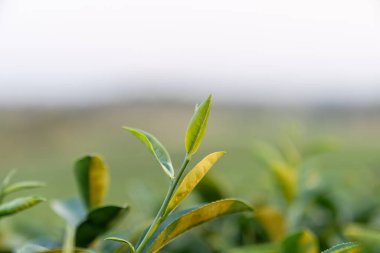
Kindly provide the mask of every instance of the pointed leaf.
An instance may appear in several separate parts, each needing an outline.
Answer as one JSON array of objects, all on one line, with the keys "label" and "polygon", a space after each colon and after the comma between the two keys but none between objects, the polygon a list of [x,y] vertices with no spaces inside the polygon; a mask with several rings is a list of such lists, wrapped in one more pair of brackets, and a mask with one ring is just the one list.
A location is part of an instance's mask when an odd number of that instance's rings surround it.
[{"label": "pointed leaf", "polygon": [[75,243],[77,247],[81,247],[85,248],[89,246],[97,237],[105,233],[111,229],[121,219],[126,215],[129,208],[128,206],[123,207],[115,206],[105,206],[93,210],[89,213],[87,217],[78,227],[76,233]]},{"label": "pointed leaf", "polygon": [[126,127],[123,128],[127,130],[137,137],[137,138],[145,144],[155,157],[163,169],[166,174],[172,179],[174,178],[174,171],[170,156],[168,152],[162,144],[151,134],[142,130]]},{"label": "pointed leaf", "polygon": [[28,196],[30,197],[25,197],[17,198],[13,200],[0,205],[0,217],[11,215],[32,207],[46,200],[42,198],[35,196]]},{"label": "pointed leaf", "polygon": [[4,194],[7,195],[11,193],[12,193],[23,190],[37,188],[45,186],[45,184],[41,182],[33,181],[22,181],[24,182],[20,182],[14,183],[8,186],[4,189]]},{"label": "pointed leaf", "polygon": [[[216,218],[225,215],[239,212],[248,211],[252,211],[252,208],[247,204],[241,201],[232,199],[226,199],[207,204],[199,208],[193,209],[178,217],[173,221],[169,224],[163,223],[161,228],[159,227],[154,235],[153,235],[144,252],[156,252],[178,236],[194,227]],[[172,216],[177,216],[174,212]],[[167,219],[170,220],[170,215]]]},{"label": "pointed leaf", "polygon": [[166,214],[168,214],[174,210],[193,190],[212,167],[226,152],[216,152],[207,156],[201,161],[185,176],[180,185],[171,199],[166,210]]},{"label": "pointed leaf", "polygon": [[75,167],[75,173],[81,196],[84,202],[88,209],[92,209],[101,206],[102,204],[108,188],[109,180],[108,170],[105,164],[102,159],[99,155],[90,155],[83,158],[76,162]]},{"label": "pointed leaf", "polygon": [[122,243],[126,245],[131,251],[132,249],[132,252],[135,252],[135,249],[133,245],[128,241],[124,239],[116,237],[109,237],[104,240],[110,240]]},{"label": "pointed leaf", "polygon": [[319,246],[318,241],[316,237],[312,232],[308,230],[304,230],[293,234],[289,236],[282,242],[281,247],[281,253],[319,253]]},{"label": "pointed leaf", "polygon": [[196,108],[188,127],[186,135],[185,142],[186,151],[189,157],[190,157],[196,152],[200,145],[206,130],[211,106],[212,96],[210,95],[207,99],[198,106]]},{"label": "pointed leaf", "polygon": [[358,244],[350,242],[346,242],[348,243],[344,243],[336,245],[329,249],[322,252],[323,253],[358,253],[360,252],[360,248]]}]

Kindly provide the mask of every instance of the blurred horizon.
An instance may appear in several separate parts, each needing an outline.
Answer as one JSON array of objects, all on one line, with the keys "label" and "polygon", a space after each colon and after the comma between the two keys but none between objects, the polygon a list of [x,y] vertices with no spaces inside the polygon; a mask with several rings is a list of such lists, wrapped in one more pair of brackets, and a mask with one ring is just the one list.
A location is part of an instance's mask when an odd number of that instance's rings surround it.
[{"label": "blurred horizon", "polygon": [[73,1],[45,0],[0,0],[0,106],[84,106],[134,100],[173,100],[195,102],[212,93],[222,103],[311,106],[318,105],[378,106],[380,99],[380,32],[380,2],[376,0],[332,0],[313,1],[291,0],[285,2],[280,0],[244,0],[236,2],[211,0],[178,2],[173,0],[156,1],[92,0]]}]

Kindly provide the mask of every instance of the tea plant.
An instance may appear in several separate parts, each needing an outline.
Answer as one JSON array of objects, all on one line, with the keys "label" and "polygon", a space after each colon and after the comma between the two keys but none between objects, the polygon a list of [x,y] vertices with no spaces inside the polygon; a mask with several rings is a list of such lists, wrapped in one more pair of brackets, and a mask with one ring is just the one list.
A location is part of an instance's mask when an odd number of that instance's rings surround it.
[{"label": "tea plant", "polygon": [[140,238],[138,242],[134,245],[126,240],[118,238],[109,238],[109,239],[123,242],[134,252],[138,253],[157,252],[162,248],[181,234],[194,227],[218,217],[229,214],[246,211],[252,211],[251,207],[244,202],[234,199],[224,199],[206,204],[200,207],[197,207],[182,211],[174,212],[185,199],[194,189],[211,168],[224,154],[224,152],[216,152],[207,156],[202,160],[190,171],[184,176],[187,167],[200,145],[206,130],[211,104],[211,95],[206,100],[196,107],[195,112],[189,124],[186,135],[185,142],[185,146],[186,152],[181,166],[175,171],[169,154],[163,145],[151,134],[142,130],[129,127],[124,128],[135,136],[146,145],[170,180],[169,188],[166,196],[162,204],[153,221]]},{"label": "tea plant", "polygon": [[36,196],[31,196],[21,197],[5,202],[5,198],[14,193],[21,191],[45,186],[45,184],[37,181],[24,181],[13,183],[10,182],[15,172],[11,171],[3,180],[0,186],[0,218],[13,215],[19,212],[23,211],[32,207],[46,200],[42,197]]},{"label": "tea plant", "polygon": [[109,180],[108,169],[101,157],[98,155],[89,155],[80,159],[75,163],[74,172],[79,190],[81,201],[77,199],[71,199],[63,201],[57,201],[53,202],[52,206],[56,213],[63,217],[67,223],[65,239],[63,250],[64,253],[72,252],[76,248],[88,248],[94,245],[97,238],[113,228],[128,212],[129,208],[128,206],[103,205],[104,200],[108,188]]}]

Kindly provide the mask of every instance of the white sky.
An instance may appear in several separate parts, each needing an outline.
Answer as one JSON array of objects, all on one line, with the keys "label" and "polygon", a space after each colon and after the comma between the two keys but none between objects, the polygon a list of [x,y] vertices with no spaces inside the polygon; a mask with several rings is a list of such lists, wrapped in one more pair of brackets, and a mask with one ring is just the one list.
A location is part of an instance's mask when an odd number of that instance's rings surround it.
[{"label": "white sky", "polygon": [[184,97],[199,96],[211,92],[222,98],[249,101],[290,102],[294,103],[330,101],[362,103],[372,103],[380,101],[380,0],[193,0],[189,1],[171,0],[13,0],[0,0],[0,104],[19,103],[70,103],[135,95],[153,97],[163,93],[170,97],[182,91],[188,93]]}]

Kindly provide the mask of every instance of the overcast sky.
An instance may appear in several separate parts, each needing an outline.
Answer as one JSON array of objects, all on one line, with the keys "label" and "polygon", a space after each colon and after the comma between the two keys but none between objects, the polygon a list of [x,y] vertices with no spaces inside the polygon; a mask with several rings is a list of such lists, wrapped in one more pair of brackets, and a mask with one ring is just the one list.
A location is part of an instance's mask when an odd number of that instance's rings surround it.
[{"label": "overcast sky", "polygon": [[264,102],[288,102],[292,103],[325,102],[375,103],[380,100],[380,0],[199,0],[184,1],[176,0],[7,0],[0,0],[0,104],[19,103],[68,103],[93,102],[126,97],[153,97],[161,95],[172,97],[182,92],[186,99],[205,95],[211,92],[225,100]]}]

